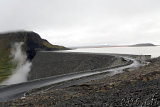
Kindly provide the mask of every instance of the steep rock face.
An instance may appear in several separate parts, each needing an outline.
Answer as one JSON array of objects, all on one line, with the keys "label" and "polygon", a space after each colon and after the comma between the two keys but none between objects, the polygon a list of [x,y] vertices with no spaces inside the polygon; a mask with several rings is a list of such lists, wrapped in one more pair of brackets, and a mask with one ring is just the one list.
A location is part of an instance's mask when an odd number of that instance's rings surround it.
[{"label": "steep rock face", "polygon": [[28,32],[23,31],[19,32],[14,32],[2,34],[0,34],[0,52],[3,51],[7,51],[9,52],[13,43],[18,42],[24,42],[23,48],[26,52],[28,56],[29,59],[33,59],[33,58],[35,55],[37,50],[57,50],[66,49],[65,47],[61,46],[54,45],[50,44],[47,40],[41,38],[37,33],[33,32]]}]

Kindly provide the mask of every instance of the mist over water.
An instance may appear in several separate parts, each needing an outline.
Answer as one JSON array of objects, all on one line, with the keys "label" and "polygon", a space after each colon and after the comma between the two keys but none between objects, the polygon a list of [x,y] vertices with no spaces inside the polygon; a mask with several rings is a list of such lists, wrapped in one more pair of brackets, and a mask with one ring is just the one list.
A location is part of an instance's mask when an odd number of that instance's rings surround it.
[{"label": "mist over water", "polygon": [[11,56],[10,57],[14,58],[12,59],[13,63],[16,63],[17,65],[17,66],[13,72],[13,73],[7,80],[2,83],[2,85],[7,85],[19,83],[28,81],[27,80],[27,77],[29,72],[31,68],[32,63],[27,60],[27,56],[25,52],[23,52],[22,48],[23,42],[17,42],[19,43],[15,43],[12,48],[11,52]]}]

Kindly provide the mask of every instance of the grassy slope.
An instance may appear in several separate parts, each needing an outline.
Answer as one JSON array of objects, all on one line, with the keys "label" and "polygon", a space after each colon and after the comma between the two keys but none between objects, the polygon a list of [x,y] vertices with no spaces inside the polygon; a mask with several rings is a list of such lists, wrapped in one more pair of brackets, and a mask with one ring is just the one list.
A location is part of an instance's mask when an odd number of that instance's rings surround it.
[{"label": "grassy slope", "polygon": [[43,41],[43,45],[49,48],[56,48],[60,50],[62,49],[63,51],[64,47],[63,46],[53,45],[46,41]]},{"label": "grassy slope", "polygon": [[5,51],[7,50],[2,50],[4,51],[0,51],[0,81],[1,83],[4,79],[9,78],[7,77],[11,75],[13,70],[15,67],[15,66],[11,60],[10,56],[9,58],[9,52],[10,54],[9,50]]}]

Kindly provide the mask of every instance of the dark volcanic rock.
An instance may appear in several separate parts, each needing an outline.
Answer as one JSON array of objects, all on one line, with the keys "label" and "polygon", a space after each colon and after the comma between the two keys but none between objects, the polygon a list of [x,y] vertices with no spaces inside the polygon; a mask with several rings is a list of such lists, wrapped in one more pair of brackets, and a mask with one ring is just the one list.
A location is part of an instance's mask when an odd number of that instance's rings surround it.
[{"label": "dark volcanic rock", "polygon": [[148,65],[140,68],[136,70],[123,72],[123,73],[115,75],[111,77],[101,78],[103,79],[96,80],[83,84],[79,85],[75,85],[67,88],[54,90],[54,89],[39,92],[41,93],[37,93],[32,95],[26,96],[26,98],[14,100],[10,102],[3,103],[0,105],[9,106],[47,106],[63,107],[64,106],[73,107],[77,106],[80,107],[85,106],[90,107],[159,107],[160,105],[160,63],[159,59],[155,60],[155,59]]},{"label": "dark volcanic rock", "polygon": [[29,74],[29,80],[31,80],[41,78],[58,75],[70,73],[75,72],[85,71],[90,70],[101,69],[105,69],[122,65],[128,63],[128,61],[124,60],[122,59],[124,58],[118,58],[114,56],[107,55],[93,54],[75,53],[71,53],[53,52],[38,52],[34,58],[32,62],[32,66],[31,70]]}]

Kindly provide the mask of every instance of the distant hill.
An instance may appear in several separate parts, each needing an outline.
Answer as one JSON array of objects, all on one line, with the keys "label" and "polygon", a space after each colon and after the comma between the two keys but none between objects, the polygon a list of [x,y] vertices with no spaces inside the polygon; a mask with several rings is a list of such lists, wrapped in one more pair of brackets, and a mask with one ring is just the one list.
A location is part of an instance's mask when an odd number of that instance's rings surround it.
[{"label": "distant hill", "polygon": [[83,46],[71,47],[69,47],[73,49],[80,48],[101,48],[114,47],[139,47],[152,46],[158,46],[160,45],[155,45],[151,43],[139,43],[141,44],[129,45],[102,45],[88,46]]},{"label": "distant hill", "polygon": [[13,68],[15,68],[16,65],[12,63],[10,56],[11,50],[12,45],[16,42],[24,42],[23,46],[23,50],[27,53],[27,56],[29,60],[32,60],[36,54],[37,51],[46,50],[46,51],[57,50],[61,50],[68,49],[62,46],[54,45],[50,44],[47,40],[41,38],[40,35],[34,32],[30,32],[22,31],[19,32],[13,32],[0,34],[0,82],[9,76],[13,72],[11,72]]},{"label": "distant hill", "polygon": [[142,43],[140,44],[130,45],[133,47],[137,47],[150,46],[157,46],[151,43]]},{"label": "distant hill", "polygon": [[0,34],[0,53],[4,53],[2,52],[7,51],[9,52],[13,43],[18,42],[24,42],[23,48],[26,52],[29,59],[32,59],[34,56],[36,52],[36,51],[41,50],[47,50],[45,51],[54,50],[59,50],[68,49],[62,46],[54,45],[50,44],[47,40],[41,38],[40,35],[34,32],[28,32],[22,31],[20,32],[12,32],[8,33]]}]

